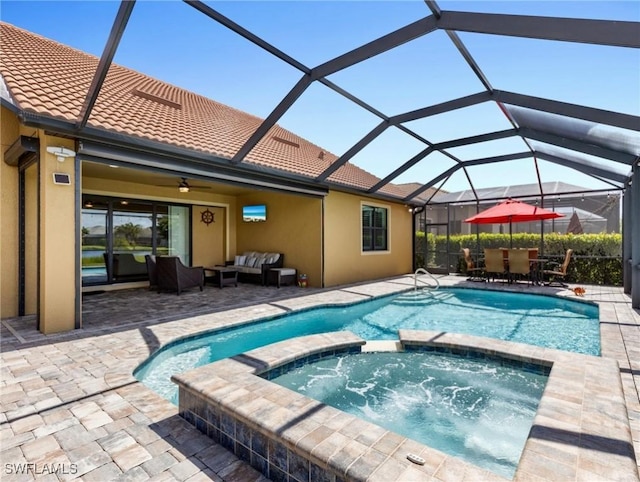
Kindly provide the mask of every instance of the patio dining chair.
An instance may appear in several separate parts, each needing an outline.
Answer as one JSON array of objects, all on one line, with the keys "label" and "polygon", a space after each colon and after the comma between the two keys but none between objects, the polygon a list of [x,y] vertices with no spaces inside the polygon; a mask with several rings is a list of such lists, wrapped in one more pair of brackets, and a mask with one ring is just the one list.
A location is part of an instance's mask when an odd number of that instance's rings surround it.
[{"label": "patio dining chair", "polygon": [[504,277],[506,273],[504,261],[503,250],[501,249],[485,248],[484,250],[485,266],[484,268],[487,281],[491,278],[495,280],[496,276]]},{"label": "patio dining chair", "polygon": [[566,278],[568,266],[570,262],[573,251],[572,249],[567,249],[566,252],[564,262],[548,270],[547,269],[543,270],[543,275],[549,276],[548,286],[556,286],[567,287],[568,285],[564,281],[565,276]]},{"label": "patio dining chair", "polygon": [[508,266],[509,282],[512,283],[517,278],[521,279],[525,277],[528,285],[531,280],[531,272],[529,251],[526,249],[510,249],[508,252]]},{"label": "patio dining chair", "polygon": [[476,267],[476,266],[471,256],[469,248],[463,248],[463,252],[464,258],[466,265],[466,272],[469,276],[467,281],[485,281],[484,276],[484,269],[481,267]]}]

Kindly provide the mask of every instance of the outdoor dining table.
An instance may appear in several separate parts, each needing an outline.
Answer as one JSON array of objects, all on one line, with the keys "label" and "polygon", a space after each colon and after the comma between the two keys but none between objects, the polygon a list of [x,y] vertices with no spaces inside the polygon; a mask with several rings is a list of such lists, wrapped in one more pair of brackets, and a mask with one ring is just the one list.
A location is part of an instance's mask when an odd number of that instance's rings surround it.
[{"label": "outdoor dining table", "polygon": [[[545,263],[549,261],[547,258],[537,258],[538,248],[519,248],[520,249],[527,249],[529,253],[529,260],[531,268],[530,273],[532,284],[537,285],[543,285],[543,277],[542,275]],[[503,253],[503,260],[505,273],[509,275],[509,254],[510,248],[499,248]],[[484,257],[480,257],[478,261],[480,266],[484,265]],[[517,248],[511,248],[514,249],[519,249]]]}]

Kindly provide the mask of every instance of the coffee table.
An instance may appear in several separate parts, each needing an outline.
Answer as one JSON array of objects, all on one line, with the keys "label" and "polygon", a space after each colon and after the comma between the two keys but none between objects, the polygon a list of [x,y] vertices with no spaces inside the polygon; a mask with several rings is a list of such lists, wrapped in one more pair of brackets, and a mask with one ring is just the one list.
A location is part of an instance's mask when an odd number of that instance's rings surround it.
[{"label": "coffee table", "polygon": [[[228,286],[233,285],[237,287],[237,279],[238,271],[233,268],[224,267],[220,266],[216,266],[212,267],[204,267],[205,277],[205,281],[211,281],[215,286],[216,284],[221,288]],[[208,275],[207,272],[213,272],[213,275]]]}]

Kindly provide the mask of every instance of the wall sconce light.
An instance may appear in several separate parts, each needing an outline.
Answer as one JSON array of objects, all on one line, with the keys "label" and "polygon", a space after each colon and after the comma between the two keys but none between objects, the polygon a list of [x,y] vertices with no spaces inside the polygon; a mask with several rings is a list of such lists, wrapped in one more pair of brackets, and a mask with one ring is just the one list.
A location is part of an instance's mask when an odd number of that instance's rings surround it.
[{"label": "wall sconce light", "polygon": [[54,146],[47,146],[47,152],[55,156],[58,162],[65,162],[66,158],[73,157],[76,155],[75,151],[67,148]]}]

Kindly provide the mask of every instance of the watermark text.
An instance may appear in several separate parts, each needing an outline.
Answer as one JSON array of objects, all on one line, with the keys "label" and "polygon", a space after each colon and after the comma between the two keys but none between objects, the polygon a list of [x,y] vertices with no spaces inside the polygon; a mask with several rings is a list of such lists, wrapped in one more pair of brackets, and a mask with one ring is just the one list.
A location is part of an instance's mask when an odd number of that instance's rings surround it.
[{"label": "watermark text", "polygon": [[52,474],[61,475],[72,475],[78,473],[78,468],[77,464],[73,463],[25,463],[4,463],[4,473],[8,475],[14,474],[47,475]]}]

